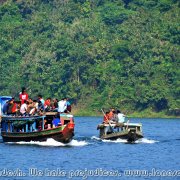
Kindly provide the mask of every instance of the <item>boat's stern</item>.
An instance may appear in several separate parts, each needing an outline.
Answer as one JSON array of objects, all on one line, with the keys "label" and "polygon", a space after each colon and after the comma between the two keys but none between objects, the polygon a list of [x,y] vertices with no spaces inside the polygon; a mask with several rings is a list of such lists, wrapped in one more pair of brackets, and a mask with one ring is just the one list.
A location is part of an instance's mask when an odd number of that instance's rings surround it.
[{"label": "boat's stern", "polygon": [[74,119],[73,115],[67,114],[63,114],[61,115],[60,116],[62,125],[64,126],[63,133],[62,131],[64,138],[64,142],[66,142],[66,143],[71,141],[74,135],[74,130],[75,126]]},{"label": "boat's stern", "polygon": [[143,138],[142,128],[142,124],[138,123],[124,123],[124,127],[127,131],[128,129],[128,139],[127,137],[128,142],[133,142],[137,140],[138,139]]}]

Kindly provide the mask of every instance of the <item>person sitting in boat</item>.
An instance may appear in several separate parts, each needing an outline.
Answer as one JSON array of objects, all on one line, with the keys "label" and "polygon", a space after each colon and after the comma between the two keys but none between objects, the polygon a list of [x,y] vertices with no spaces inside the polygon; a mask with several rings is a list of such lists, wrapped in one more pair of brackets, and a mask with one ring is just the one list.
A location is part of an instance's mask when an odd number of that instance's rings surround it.
[{"label": "person sitting in boat", "polygon": [[114,108],[111,108],[108,114],[109,121],[110,120],[114,121],[112,120],[114,120],[115,110]]},{"label": "person sitting in boat", "polygon": [[123,113],[122,114],[120,110],[117,110],[117,122],[120,123],[124,123],[125,121],[125,117],[126,117]]},{"label": "person sitting in boat", "polygon": [[20,114],[24,116],[25,115],[27,115],[28,105],[28,101],[24,100],[24,103],[21,105],[20,110]]},{"label": "person sitting in boat", "polygon": [[8,109],[10,101],[11,100],[7,100],[3,107],[3,111],[2,109],[3,113],[4,114],[6,115],[8,113]]},{"label": "person sitting in boat", "polygon": [[19,98],[21,102],[21,105],[24,104],[25,99],[27,102],[28,98],[28,94],[26,92],[26,88],[24,87],[22,87],[22,91],[19,95]]},{"label": "person sitting in boat", "polygon": [[36,105],[37,101],[35,100],[34,99],[31,103],[31,100],[28,106],[28,112],[30,116],[32,115],[36,115],[35,114],[37,111],[38,106]]},{"label": "person sitting in boat", "polygon": [[53,126],[53,128],[61,125],[60,115],[59,114],[55,116],[52,122]]},{"label": "person sitting in boat", "polygon": [[44,121],[44,129],[48,129],[48,122],[45,118]]},{"label": "person sitting in boat", "polygon": [[7,109],[7,114],[10,115],[12,114],[12,109],[14,105],[14,98],[12,98],[11,100],[10,98]]},{"label": "person sitting in boat", "polygon": [[104,115],[103,122],[104,124],[108,124],[109,122],[109,111],[107,111]]},{"label": "person sitting in boat", "polygon": [[58,99],[54,98],[52,102],[51,103],[51,107],[52,111],[56,111],[54,112],[58,111]]},{"label": "person sitting in boat", "polygon": [[69,98],[67,98],[67,112],[70,113],[71,111],[71,104],[69,100]]},{"label": "person sitting in boat", "polygon": [[46,112],[51,110],[51,98],[50,97],[45,100],[44,107]]},{"label": "person sitting in boat", "polygon": [[45,102],[41,94],[39,94],[38,97],[38,101],[42,101],[41,102],[44,108],[44,104]]},{"label": "person sitting in boat", "polygon": [[44,98],[43,100],[42,95],[38,95],[38,113],[41,115],[44,111]]},{"label": "person sitting in boat", "polygon": [[14,101],[13,103],[12,110],[12,114],[15,115],[20,115],[20,110],[21,102],[19,101]]},{"label": "person sitting in boat", "polygon": [[44,106],[41,101],[38,101],[38,107],[37,111],[39,115],[42,115],[44,111]]}]

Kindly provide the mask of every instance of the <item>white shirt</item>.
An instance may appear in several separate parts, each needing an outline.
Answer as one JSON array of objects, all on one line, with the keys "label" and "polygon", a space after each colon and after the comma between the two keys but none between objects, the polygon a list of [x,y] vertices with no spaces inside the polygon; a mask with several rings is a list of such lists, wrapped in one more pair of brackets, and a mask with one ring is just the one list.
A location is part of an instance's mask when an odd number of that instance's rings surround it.
[{"label": "white shirt", "polygon": [[62,100],[58,102],[58,112],[63,112],[67,109],[67,105],[66,101]]},{"label": "white shirt", "polygon": [[125,122],[125,115],[121,113],[118,113],[118,122],[123,123]]},{"label": "white shirt", "polygon": [[25,103],[23,104],[22,104],[20,108],[20,111],[23,115],[27,110],[27,104]]}]

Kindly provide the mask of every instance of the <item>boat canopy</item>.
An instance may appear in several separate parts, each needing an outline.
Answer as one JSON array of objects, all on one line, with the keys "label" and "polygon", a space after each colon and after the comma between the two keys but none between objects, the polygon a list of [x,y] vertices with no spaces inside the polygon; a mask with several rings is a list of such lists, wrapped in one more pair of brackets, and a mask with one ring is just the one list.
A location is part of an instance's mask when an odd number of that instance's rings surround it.
[{"label": "boat canopy", "polygon": [[6,102],[7,101],[13,98],[10,96],[0,96],[0,116],[4,115],[3,114],[3,110],[2,112],[3,108],[3,107]]},{"label": "boat canopy", "polygon": [[125,126],[134,126],[139,127],[143,125],[139,123],[138,123],[124,123]]}]

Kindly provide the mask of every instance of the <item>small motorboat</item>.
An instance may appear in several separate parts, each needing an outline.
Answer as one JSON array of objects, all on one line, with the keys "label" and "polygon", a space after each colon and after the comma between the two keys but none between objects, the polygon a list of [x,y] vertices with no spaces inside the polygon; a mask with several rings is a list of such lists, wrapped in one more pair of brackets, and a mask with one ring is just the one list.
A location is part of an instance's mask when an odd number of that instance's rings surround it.
[{"label": "small motorboat", "polygon": [[119,138],[121,139],[125,139],[129,142],[134,142],[139,139],[142,138],[143,138],[142,128],[142,124],[138,123],[130,123],[128,122],[124,123],[120,123],[111,121],[107,124],[103,123],[98,125],[97,129],[98,129],[100,133],[99,132],[99,137],[102,139],[111,140],[115,140]]}]

